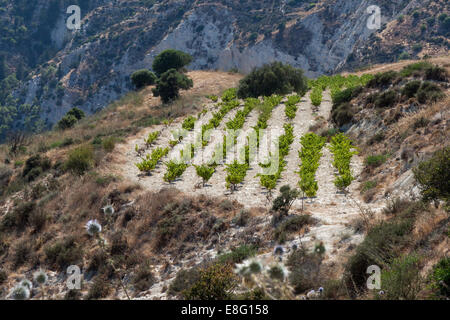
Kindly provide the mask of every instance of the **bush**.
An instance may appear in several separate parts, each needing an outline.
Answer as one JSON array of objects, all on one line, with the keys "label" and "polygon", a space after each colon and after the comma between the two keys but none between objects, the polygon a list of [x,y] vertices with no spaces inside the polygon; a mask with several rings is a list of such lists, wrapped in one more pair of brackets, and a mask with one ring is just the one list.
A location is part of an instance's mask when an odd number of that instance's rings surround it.
[{"label": "bush", "polygon": [[75,116],[71,115],[66,115],[57,123],[57,127],[62,130],[65,130],[73,127],[77,122],[78,121]]},{"label": "bush", "polygon": [[356,248],[356,252],[349,259],[345,267],[345,273],[344,277],[345,283],[352,295],[365,289],[367,277],[367,268],[371,265],[378,265],[381,267],[389,263],[391,259],[399,255],[402,247],[407,241],[407,237],[410,235],[414,225],[414,219],[410,217],[404,217],[399,214],[399,218],[389,222],[383,222],[375,226],[370,230],[362,243]]},{"label": "bush", "polygon": [[450,147],[446,147],[446,148],[436,151],[430,160],[421,162],[418,167],[413,169],[413,172],[416,180],[419,184],[424,201],[431,201],[440,199],[445,201],[448,203],[450,200]]},{"label": "bush", "polygon": [[415,80],[407,83],[402,90],[402,95],[406,96],[408,98],[414,97],[421,85],[421,81],[417,80]]},{"label": "bush", "polygon": [[156,87],[152,90],[155,97],[160,96],[163,103],[167,103],[176,99],[179,98],[179,90],[187,90],[193,87],[193,82],[190,78],[174,69],[170,69],[162,74],[159,80],[157,80]]},{"label": "bush", "polygon": [[374,78],[370,80],[367,84],[367,87],[373,87],[371,88],[380,87],[386,87],[390,85],[398,76],[397,72],[393,71],[390,71],[382,73],[377,73],[374,77]]},{"label": "bush", "polygon": [[196,268],[192,268],[187,270],[180,270],[177,274],[175,278],[171,283],[169,289],[169,294],[174,296],[178,295],[187,290],[191,288],[194,284],[198,282],[200,278],[200,271]]},{"label": "bush", "polygon": [[288,214],[289,211],[292,205],[296,199],[300,196],[300,192],[298,189],[292,188],[288,185],[286,185],[280,188],[280,192],[281,194],[273,201],[272,210],[273,210],[282,214],[283,215]]},{"label": "bush", "polygon": [[192,61],[192,57],[188,54],[181,51],[172,49],[168,49],[163,51],[155,57],[152,66],[153,71],[160,75],[161,75],[171,69],[174,69],[178,71],[182,69]]},{"label": "bush", "polygon": [[446,70],[443,68],[435,65],[427,68],[425,72],[425,79],[428,80],[443,81],[441,82],[447,81],[447,79],[448,75]]},{"label": "bush", "polygon": [[314,253],[308,253],[305,249],[301,248],[292,252],[292,253],[288,258],[287,265],[291,271],[289,275],[289,280],[294,289],[296,294],[299,294],[305,291],[317,286],[320,273],[320,269],[322,261],[322,257]]},{"label": "bush", "polygon": [[417,93],[417,98],[420,103],[435,102],[439,100],[445,96],[440,87],[434,83],[428,81],[424,81],[426,82],[423,82],[420,88]]},{"label": "bush", "polygon": [[57,127],[62,130],[65,130],[71,128],[80,120],[85,117],[85,113],[81,110],[80,109],[75,107],[68,111],[64,117],[58,122]]},{"label": "bush", "polygon": [[134,288],[138,290],[139,292],[147,290],[152,286],[155,281],[155,279],[148,265],[146,264],[145,264],[139,268],[136,273],[133,279],[133,282]]},{"label": "bush", "polygon": [[366,157],[365,162],[366,166],[372,167],[374,168],[379,166],[383,164],[387,160],[387,156],[385,155],[379,154],[381,155],[370,155]]},{"label": "bush", "polygon": [[75,107],[68,111],[66,115],[70,116],[74,116],[77,120],[81,120],[81,119],[85,118],[85,113],[80,109],[76,107]]},{"label": "bush", "polygon": [[86,297],[87,300],[96,300],[107,297],[111,289],[108,280],[102,277],[97,277],[89,289],[88,293]]},{"label": "bush", "polygon": [[288,218],[279,225],[274,232],[274,238],[278,243],[282,243],[285,239],[284,238],[287,233],[290,233],[298,231],[304,226],[309,224],[313,221],[312,220],[311,216],[307,215],[295,215],[293,216]]},{"label": "bush", "polygon": [[237,280],[231,265],[225,265],[217,264],[201,270],[199,276],[199,280],[193,284],[193,286],[183,292],[184,298],[188,300],[230,300],[233,296],[233,292],[237,284]]},{"label": "bush", "polygon": [[431,280],[433,288],[437,290],[439,295],[443,298],[450,298],[450,257],[445,257],[440,260],[433,268],[431,275]]},{"label": "bush", "polygon": [[152,72],[146,69],[142,69],[142,70],[135,71],[130,77],[133,84],[136,88],[136,89],[140,89],[146,86],[152,85],[155,84],[157,78],[155,74]]},{"label": "bush", "polygon": [[333,107],[332,113],[331,115],[332,119],[337,126],[341,127],[349,123],[353,120],[354,114],[353,106],[349,103],[343,103],[335,108]]},{"label": "bush", "polygon": [[105,139],[102,142],[103,149],[107,152],[111,152],[113,151],[115,147],[116,139],[115,137],[109,137]]},{"label": "bush", "polygon": [[423,280],[420,274],[419,258],[415,255],[410,255],[394,259],[387,269],[383,270],[381,276],[381,284],[382,288],[385,292],[384,298],[392,300],[415,300],[422,287]]},{"label": "bush", "polygon": [[379,95],[378,96],[375,101],[375,107],[378,108],[385,108],[392,107],[396,101],[397,95],[397,93],[393,90],[389,90],[385,92],[384,92]]},{"label": "bush", "polygon": [[65,169],[70,171],[75,174],[82,175],[93,166],[94,160],[94,154],[93,149],[91,145],[86,145],[75,148],[69,154],[68,158],[64,165]]},{"label": "bush", "polygon": [[22,176],[28,181],[33,181],[43,172],[47,171],[51,167],[51,163],[49,159],[46,157],[40,157],[42,156],[38,154],[33,156],[32,156],[26,160],[25,165],[25,166],[22,172]]},{"label": "bush", "polygon": [[252,97],[256,98],[260,96],[270,96],[273,94],[287,94],[294,91],[301,95],[305,93],[307,89],[307,81],[301,69],[296,69],[289,65],[286,65],[280,62],[274,62],[255,69],[253,71],[240,81],[237,94],[239,98],[243,98]]},{"label": "bush", "polygon": [[359,94],[362,88],[363,87],[357,86],[359,87],[353,87],[338,91],[332,95],[332,98],[333,106],[338,106],[344,103],[345,103],[349,102]]},{"label": "bush", "polygon": [[61,240],[58,240],[54,245],[49,246],[44,249],[46,257],[49,264],[59,267],[62,271],[65,267],[79,263],[82,259],[83,255],[82,249],[76,242],[74,237],[69,236]]},{"label": "bush", "polygon": [[226,253],[221,255],[217,258],[219,263],[224,264],[233,264],[240,263],[246,259],[256,254],[257,253],[257,249],[253,246],[247,245],[242,245],[234,249],[229,253]]}]

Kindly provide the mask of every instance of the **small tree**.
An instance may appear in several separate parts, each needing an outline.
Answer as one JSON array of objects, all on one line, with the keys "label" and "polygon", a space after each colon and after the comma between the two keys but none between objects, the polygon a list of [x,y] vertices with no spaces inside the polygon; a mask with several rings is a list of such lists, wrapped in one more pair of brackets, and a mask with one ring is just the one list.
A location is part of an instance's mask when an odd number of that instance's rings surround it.
[{"label": "small tree", "polygon": [[297,189],[291,189],[290,185],[285,185],[280,188],[281,193],[273,202],[272,210],[279,212],[282,215],[287,215],[291,207],[294,202],[300,195],[300,191]]},{"label": "small tree", "polygon": [[179,98],[179,90],[187,90],[193,87],[193,82],[190,78],[174,69],[170,69],[161,75],[161,78],[157,80],[156,88],[153,89],[153,93],[155,97],[161,96],[163,103],[167,103],[176,99]]},{"label": "small tree", "polygon": [[175,70],[179,71],[187,65],[192,62],[192,57],[188,54],[181,51],[172,49],[167,50],[163,51],[158,55],[156,56],[154,61],[152,65],[152,69],[159,75],[161,75],[171,69],[175,69]]},{"label": "small tree", "polygon": [[152,72],[146,69],[142,69],[133,73],[130,78],[136,89],[140,89],[146,86],[155,84],[157,78],[155,74]]},{"label": "small tree", "polygon": [[202,166],[195,166],[196,171],[197,175],[203,179],[203,188],[209,180],[211,178],[215,171],[214,167],[209,166],[205,165],[200,165]]}]

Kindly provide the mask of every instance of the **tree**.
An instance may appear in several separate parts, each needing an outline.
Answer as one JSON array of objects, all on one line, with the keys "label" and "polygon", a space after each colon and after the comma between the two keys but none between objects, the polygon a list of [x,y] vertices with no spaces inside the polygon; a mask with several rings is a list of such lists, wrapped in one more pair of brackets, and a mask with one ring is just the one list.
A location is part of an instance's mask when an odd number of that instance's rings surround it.
[{"label": "tree", "polygon": [[69,112],[68,111],[66,115],[72,115],[78,120],[80,120],[84,118],[85,116],[85,112],[80,109],[76,107],[74,107]]},{"label": "tree", "polygon": [[292,190],[289,185],[285,185],[280,188],[281,193],[273,202],[272,210],[279,212],[282,214],[288,214],[289,211],[292,205],[296,199],[300,196],[300,192],[299,190],[294,188]]},{"label": "tree", "polygon": [[57,127],[62,130],[65,130],[69,128],[72,128],[77,122],[85,117],[85,114],[81,109],[74,107],[66,113],[66,115],[58,122]]},{"label": "tree", "polygon": [[140,89],[146,86],[155,84],[157,78],[155,74],[152,72],[146,69],[140,69],[142,70],[135,71],[130,77],[132,82],[136,88],[136,89]]},{"label": "tree", "polygon": [[170,69],[162,74],[159,80],[157,80],[156,87],[152,90],[155,97],[161,96],[163,103],[167,103],[176,99],[179,98],[179,90],[187,90],[193,87],[193,82],[190,78],[174,69]]},{"label": "tree", "polygon": [[255,69],[248,75],[240,81],[238,91],[238,97],[241,98],[264,96],[270,96],[273,94],[287,94],[294,91],[303,95],[307,89],[307,80],[301,69],[296,69],[289,65],[278,62],[272,62],[274,63],[267,64]]},{"label": "tree", "polygon": [[192,62],[192,57],[188,54],[181,51],[172,49],[167,50],[163,51],[155,57],[152,67],[153,71],[160,75],[161,75],[171,69],[175,69],[175,70],[179,71],[187,65]]}]

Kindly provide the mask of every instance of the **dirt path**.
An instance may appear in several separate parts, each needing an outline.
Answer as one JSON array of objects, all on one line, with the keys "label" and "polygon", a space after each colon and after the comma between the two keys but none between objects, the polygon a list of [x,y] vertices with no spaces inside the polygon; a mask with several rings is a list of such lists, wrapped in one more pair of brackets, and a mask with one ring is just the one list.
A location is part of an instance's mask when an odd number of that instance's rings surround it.
[{"label": "dirt path", "polygon": [[277,185],[278,188],[285,185],[289,185],[292,187],[298,187],[299,177],[295,172],[299,170],[300,161],[299,156],[299,151],[301,148],[300,139],[308,130],[310,126],[314,123],[312,115],[312,106],[308,92],[301,100],[299,104],[297,104],[298,108],[296,116],[293,120],[294,132],[294,140],[291,145],[289,154],[285,157],[286,167],[282,173],[281,178]]}]

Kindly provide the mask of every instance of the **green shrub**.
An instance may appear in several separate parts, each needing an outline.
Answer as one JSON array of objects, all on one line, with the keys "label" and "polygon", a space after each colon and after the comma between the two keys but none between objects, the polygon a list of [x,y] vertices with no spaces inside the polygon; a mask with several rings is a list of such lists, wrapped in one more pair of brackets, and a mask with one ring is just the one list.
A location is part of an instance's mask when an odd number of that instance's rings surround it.
[{"label": "green shrub", "polygon": [[450,298],[450,257],[445,257],[440,260],[433,268],[431,275],[431,279],[432,287],[439,292],[438,293],[441,298]]},{"label": "green shrub", "polygon": [[349,103],[344,103],[342,104],[341,104],[335,108],[333,107],[331,116],[333,121],[337,126],[341,127],[349,123],[353,120],[354,114],[353,106]]},{"label": "green shrub", "polygon": [[369,166],[374,168],[379,166],[383,164],[387,159],[387,155],[379,154],[381,155],[370,155],[366,157],[365,162],[366,166]]},{"label": "green shrub", "polygon": [[111,152],[113,151],[115,147],[116,139],[115,137],[107,137],[109,138],[105,138],[102,142],[103,149],[107,152]]},{"label": "green shrub", "polygon": [[417,98],[420,103],[435,102],[443,98],[445,95],[440,87],[434,83],[428,81],[424,81],[426,82],[423,82],[420,88],[417,93]]},{"label": "green shrub", "polygon": [[25,165],[25,166],[22,172],[22,176],[29,182],[34,180],[43,172],[47,171],[51,167],[51,163],[49,159],[47,157],[43,157],[39,154],[32,156],[26,160]]},{"label": "green shrub", "polygon": [[420,274],[419,257],[413,254],[399,258],[395,258],[390,265],[381,272],[381,285],[385,295],[381,297],[391,300],[415,300],[423,285],[423,280]]},{"label": "green shrub", "polygon": [[447,72],[445,68],[434,65],[427,68],[425,72],[425,79],[428,80],[443,81],[441,82],[447,81],[448,76]]},{"label": "green shrub", "polygon": [[379,95],[378,96],[375,101],[375,107],[378,108],[385,108],[392,107],[396,101],[397,97],[397,93],[393,90],[389,90],[384,92]]},{"label": "green shrub", "polygon": [[57,123],[57,127],[62,130],[65,130],[73,127],[77,122],[78,121],[75,116],[71,115],[66,115]]},{"label": "green shrub", "polygon": [[294,91],[302,95],[307,91],[307,81],[301,69],[296,69],[289,65],[286,65],[280,62],[274,62],[255,69],[253,71],[240,81],[237,94],[239,98],[243,98],[252,97],[256,98],[260,96],[270,96],[273,94],[287,94]]},{"label": "green shrub", "polygon": [[234,295],[234,290],[237,284],[237,280],[231,265],[226,265],[216,264],[204,269],[200,270],[199,279],[188,289],[183,292],[184,298],[188,300],[230,300]]},{"label": "green shrub", "polygon": [[413,169],[413,172],[416,180],[419,184],[424,201],[431,201],[439,199],[446,201],[448,203],[450,200],[450,147],[446,147],[446,148],[436,151],[430,160],[421,162],[418,167]]},{"label": "green shrub", "polygon": [[249,245],[241,245],[230,252],[221,255],[217,258],[219,263],[224,264],[229,264],[227,263],[234,264],[239,263],[252,256],[256,254],[258,252],[257,251],[256,247]]},{"label": "green shrub", "polygon": [[313,221],[310,215],[295,215],[290,217],[289,217],[284,221],[275,229],[274,234],[274,239],[279,242],[277,243],[282,243],[284,239],[283,238],[286,234],[298,231],[304,226],[309,224]]},{"label": "green shrub", "polygon": [[61,270],[70,265],[73,265],[78,263],[82,260],[83,254],[82,248],[77,244],[74,237],[69,236],[65,238],[60,240],[59,240],[51,246],[47,246],[44,250],[48,263],[59,268]]},{"label": "green shrub", "polygon": [[290,189],[292,188],[288,185],[287,185],[280,187],[280,193],[281,193],[278,197],[274,199],[272,207],[272,211],[273,210],[280,213],[284,215],[288,213],[294,201],[300,196],[300,192],[299,190],[295,188]]},{"label": "green shrub", "polygon": [[157,78],[155,74],[149,70],[145,69],[140,70],[136,71],[131,75],[131,80],[136,89],[140,89],[146,86],[153,85],[156,81]]},{"label": "green shrub", "polygon": [[81,120],[81,119],[85,118],[85,112],[80,109],[76,107],[74,107],[65,114],[69,116],[74,116],[77,120]]},{"label": "green shrub", "polygon": [[390,85],[398,77],[398,73],[394,71],[390,71],[382,73],[377,73],[374,77],[374,78],[370,80],[367,84],[367,87],[373,87],[371,88],[380,87],[386,87]]},{"label": "green shrub", "polygon": [[290,284],[292,285],[297,295],[305,291],[317,286],[320,273],[320,269],[322,262],[322,257],[314,253],[308,253],[304,248],[300,248],[292,252],[292,254],[288,257],[287,264],[290,270],[289,279]]},{"label": "green shrub", "polygon": [[415,80],[407,83],[402,90],[402,95],[406,96],[408,98],[414,97],[421,85],[421,81],[417,80]]},{"label": "green shrub", "polygon": [[356,252],[349,259],[346,265],[344,278],[346,286],[352,294],[365,290],[367,275],[366,271],[369,265],[377,265],[382,267],[388,264],[391,259],[399,255],[403,245],[406,243],[414,225],[414,219],[410,217],[404,217],[399,214],[399,218],[389,222],[382,222],[370,229],[364,241],[356,248]]},{"label": "green shrub", "polygon": [[70,152],[67,160],[64,164],[65,170],[68,170],[77,175],[82,175],[92,167],[94,163],[94,154],[93,149],[91,145],[84,145],[74,149]]},{"label": "green shrub", "polygon": [[169,294],[174,296],[180,294],[185,291],[189,289],[196,283],[200,280],[200,273],[199,269],[195,267],[187,270],[180,270],[177,274],[175,278],[171,283],[169,287]]}]

